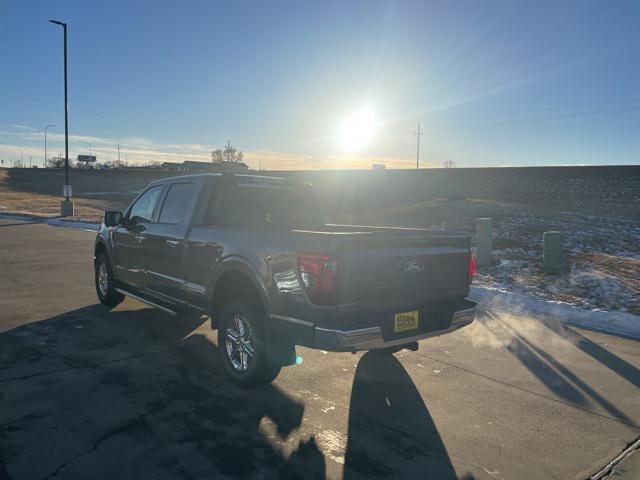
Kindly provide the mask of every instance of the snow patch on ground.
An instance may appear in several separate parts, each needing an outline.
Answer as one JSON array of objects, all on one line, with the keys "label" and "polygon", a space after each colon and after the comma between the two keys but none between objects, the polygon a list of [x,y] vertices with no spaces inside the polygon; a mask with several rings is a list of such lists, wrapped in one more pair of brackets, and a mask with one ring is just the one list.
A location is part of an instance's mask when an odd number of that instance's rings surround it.
[{"label": "snow patch on ground", "polygon": [[564,302],[539,299],[527,294],[510,292],[500,288],[479,287],[475,286],[471,288],[470,298],[478,302],[479,306],[488,310],[502,311],[515,314],[543,317],[603,332],[640,339],[640,316],[625,312],[615,311],[587,310]]},{"label": "snow patch on ground", "polygon": [[[609,210],[598,215],[589,215],[577,212],[531,209],[521,207],[517,209],[506,209],[498,214],[494,238],[493,262],[491,266],[481,269],[473,284],[478,286],[512,292],[533,297],[542,301],[571,304],[588,312],[604,310],[617,314],[624,313],[640,315],[640,278],[637,273],[640,269],[640,224],[637,216]],[[542,244],[543,232],[557,229],[564,233],[565,267],[559,275],[548,275],[542,269]]]}]

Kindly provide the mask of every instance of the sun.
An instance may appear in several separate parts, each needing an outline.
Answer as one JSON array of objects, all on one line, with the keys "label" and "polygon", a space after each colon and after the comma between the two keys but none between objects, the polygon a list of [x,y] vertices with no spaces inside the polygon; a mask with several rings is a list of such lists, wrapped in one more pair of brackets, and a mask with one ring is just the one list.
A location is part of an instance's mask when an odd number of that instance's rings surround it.
[{"label": "sun", "polygon": [[357,150],[367,145],[373,138],[375,130],[375,123],[373,113],[367,109],[363,109],[348,116],[343,122],[340,129],[339,136],[340,142],[343,148],[349,151]]}]

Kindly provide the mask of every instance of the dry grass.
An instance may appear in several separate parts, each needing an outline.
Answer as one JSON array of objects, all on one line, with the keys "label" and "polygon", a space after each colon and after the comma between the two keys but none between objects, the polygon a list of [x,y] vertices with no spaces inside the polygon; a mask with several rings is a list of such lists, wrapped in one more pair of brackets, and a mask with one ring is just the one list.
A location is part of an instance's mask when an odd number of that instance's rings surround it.
[{"label": "dry grass", "polygon": [[[9,185],[7,170],[0,169],[0,212],[7,212],[33,214],[45,217],[54,217],[59,216],[61,196],[35,192],[19,190]],[[91,221],[97,221],[101,219],[105,209],[114,208],[122,208],[122,200],[118,198],[104,199],[97,199],[74,197],[75,217],[80,220]]]}]

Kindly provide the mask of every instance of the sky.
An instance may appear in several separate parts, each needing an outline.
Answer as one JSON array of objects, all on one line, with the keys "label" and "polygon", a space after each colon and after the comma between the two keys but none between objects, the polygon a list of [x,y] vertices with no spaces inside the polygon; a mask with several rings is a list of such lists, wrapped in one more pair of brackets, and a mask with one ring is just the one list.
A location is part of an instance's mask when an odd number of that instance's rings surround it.
[{"label": "sky", "polygon": [[229,142],[243,151],[249,167],[267,169],[371,168],[372,163],[383,163],[389,168],[413,168],[416,162],[417,126],[421,124],[420,151],[421,167],[438,167],[451,160],[459,167],[510,166],[640,164],[640,2],[635,0],[601,1],[524,1],[508,0],[474,1],[221,1],[42,1],[0,0],[0,158],[7,167],[17,160],[41,166],[44,156],[44,128],[48,123],[48,156],[64,153],[62,28],[47,22],[50,18],[68,22],[70,159],[92,152],[100,162],[115,160],[119,143],[121,158],[131,164],[153,161],[209,160],[211,151]]}]

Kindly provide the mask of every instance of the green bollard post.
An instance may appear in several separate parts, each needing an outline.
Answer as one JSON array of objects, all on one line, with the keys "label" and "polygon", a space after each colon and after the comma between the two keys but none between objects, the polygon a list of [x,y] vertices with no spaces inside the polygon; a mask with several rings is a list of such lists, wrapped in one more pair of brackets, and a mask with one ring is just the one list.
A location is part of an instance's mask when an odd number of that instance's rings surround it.
[{"label": "green bollard post", "polygon": [[562,232],[556,231],[551,231],[543,233],[543,270],[548,273],[561,273],[563,266],[563,236]]}]

